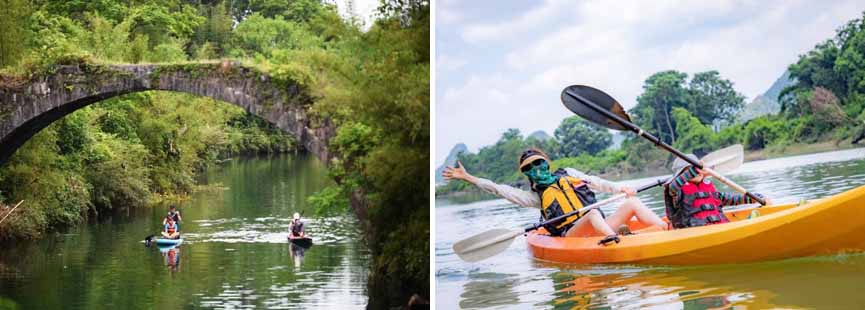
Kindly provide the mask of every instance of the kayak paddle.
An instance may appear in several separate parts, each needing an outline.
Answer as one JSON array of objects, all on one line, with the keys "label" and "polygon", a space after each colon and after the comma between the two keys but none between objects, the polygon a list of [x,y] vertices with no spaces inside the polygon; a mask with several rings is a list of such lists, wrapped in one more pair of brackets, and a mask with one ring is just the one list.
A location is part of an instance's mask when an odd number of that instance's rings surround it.
[{"label": "kayak paddle", "polygon": [[[455,243],[453,247],[455,253],[463,260],[469,262],[476,262],[498,254],[505,250],[517,236],[550,224],[554,224],[574,215],[583,213],[595,208],[608,204],[625,197],[623,192],[589,206],[565,214],[521,230],[494,229],[473,236]],[[706,167],[710,167],[724,173],[729,173],[739,168],[743,162],[743,149],[741,145],[734,145],[708,154],[702,158]],[[640,192],[664,184],[667,180],[659,180],[639,188],[635,191]]]},{"label": "kayak paddle", "polygon": [[[476,262],[498,254],[505,250],[512,242],[516,237],[544,226],[557,223],[571,216],[579,214],[581,215],[589,211],[611,203],[625,197],[626,193],[620,193],[600,201],[593,204],[531,226],[522,230],[493,229],[462,240],[453,245],[453,250],[463,261],[472,262]],[[640,187],[635,191],[640,192],[663,184],[667,181],[659,179],[652,183]]]},{"label": "kayak paddle", "polygon": [[561,100],[568,109],[582,117],[596,124],[615,130],[629,130],[648,140],[657,146],[673,154],[679,158],[698,168],[739,192],[744,194],[753,200],[759,202],[761,206],[766,204],[765,200],[758,197],[714,170],[710,167],[705,167],[697,161],[687,157],[681,152],[632,123],[629,116],[618,102],[607,94],[597,89],[583,85],[573,85],[567,87],[562,91]]}]

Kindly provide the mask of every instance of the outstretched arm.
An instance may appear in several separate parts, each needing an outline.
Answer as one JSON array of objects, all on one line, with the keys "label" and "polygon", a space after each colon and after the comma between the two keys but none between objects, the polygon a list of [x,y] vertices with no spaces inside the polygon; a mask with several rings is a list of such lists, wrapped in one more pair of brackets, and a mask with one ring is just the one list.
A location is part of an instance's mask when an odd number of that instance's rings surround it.
[{"label": "outstretched arm", "polygon": [[580,179],[584,181],[588,184],[589,188],[597,192],[601,192],[616,193],[621,192],[626,188],[618,185],[617,183],[606,180],[597,176],[589,175],[578,170],[573,168],[564,168],[568,175]]},{"label": "outstretched arm", "polygon": [[507,185],[497,184],[490,180],[473,176],[466,171],[464,166],[458,161],[456,167],[446,167],[442,174],[446,180],[450,180],[454,179],[466,181],[489,193],[499,196],[513,203],[524,207],[539,208],[541,203],[537,195],[533,193],[515,188]]}]

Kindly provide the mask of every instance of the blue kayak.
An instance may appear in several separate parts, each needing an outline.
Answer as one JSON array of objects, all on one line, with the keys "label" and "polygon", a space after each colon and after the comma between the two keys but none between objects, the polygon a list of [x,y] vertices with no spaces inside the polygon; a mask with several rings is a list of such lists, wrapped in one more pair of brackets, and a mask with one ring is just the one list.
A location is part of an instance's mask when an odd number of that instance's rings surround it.
[{"label": "blue kayak", "polygon": [[170,239],[160,238],[155,240],[155,244],[162,246],[172,246],[179,245],[183,242],[183,238],[175,239]]},{"label": "blue kayak", "polygon": [[307,237],[293,237],[289,236],[288,239],[291,243],[300,246],[304,248],[308,248],[312,246],[313,242],[311,238]]}]

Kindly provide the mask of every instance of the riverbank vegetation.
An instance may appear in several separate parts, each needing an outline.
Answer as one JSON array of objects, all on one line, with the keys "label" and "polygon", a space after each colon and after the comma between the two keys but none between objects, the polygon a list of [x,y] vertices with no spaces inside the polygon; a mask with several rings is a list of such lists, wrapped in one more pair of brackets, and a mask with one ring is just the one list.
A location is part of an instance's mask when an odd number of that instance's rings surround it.
[{"label": "riverbank vegetation", "polygon": [[[741,123],[736,117],[744,105],[744,97],[734,89],[733,82],[724,78],[716,71],[699,72],[688,79],[688,74],[672,70],[655,73],[645,80],[642,94],[638,96],[636,105],[628,111],[636,124],[682,151],[701,155],[732,144],[741,143],[748,152],[764,157],[798,152],[808,145],[830,143],[843,148],[865,138],[865,33],[865,12],[863,17],[850,21],[838,29],[836,36],[819,44],[788,67],[793,84],[782,91],[777,99],[781,104],[781,113],[765,115]],[[552,167],[571,167],[613,178],[638,175],[668,173],[673,157],[643,139],[629,133],[619,149],[611,150],[607,130],[574,116],[565,119],[555,131],[555,139],[541,141],[531,137],[524,139],[516,128],[506,131],[496,144],[481,148],[478,153],[463,153],[458,157],[471,173],[492,180],[521,186],[524,179],[515,168],[518,156],[526,147],[538,147],[546,151],[554,158]],[[446,194],[471,189],[465,182],[449,182],[436,190],[437,194]]]},{"label": "riverbank vegetation", "polygon": [[[317,0],[207,1],[151,0],[132,4],[122,1],[85,1],[11,0],[8,10],[0,10],[4,33],[0,35],[0,67],[7,76],[27,76],[44,72],[63,62],[114,63],[182,62],[215,59],[239,60],[268,74],[276,81],[298,81],[315,97],[310,111],[319,126],[329,126],[336,132],[329,148],[335,155],[328,169],[337,184],[308,199],[323,213],[353,211],[365,223],[374,257],[371,276],[370,301],[373,308],[406,301],[412,293],[429,293],[429,56],[429,1],[383,1],[374,23],[365,26],[357,16],[341,17],[334,6]],[[2,237],[32,237],[47,229],[76,223],[93,214],[143,205],[155,194],[170,196],[192,190],[194,173],[212,161],[237,154],[282,152],[295,149],[294,141],[257,118],[226,104],[182,94],[145,92],[110,99],[73,113],[38,133],[0,169],[0,201],[10,202],[25,199],[28,209],[0,227]]]}]

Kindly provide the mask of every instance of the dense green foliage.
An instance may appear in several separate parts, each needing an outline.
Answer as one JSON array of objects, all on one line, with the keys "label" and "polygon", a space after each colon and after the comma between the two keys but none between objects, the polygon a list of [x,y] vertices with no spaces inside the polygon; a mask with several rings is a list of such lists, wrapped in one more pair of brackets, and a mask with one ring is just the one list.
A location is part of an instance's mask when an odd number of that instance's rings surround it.
[{"label": "dense green foliage", "polygon": [[554,135],[560,145],[558,155],[561,156],[574,157],[584,153],[592,154],[593,155],[609,147],[612,142],[612,134],[608,131],[594,124],[584,120],[578,116],[572,116],[563,120],[559,127],[555,131]]},{"label": "dense green foliage", "polygon": [[371,300],[381,301],[383,295],[402,296],[429,291],[429,152],[430,144],[429,93],[430,57],[429,32],[430,20],[428,2],[397,1],[383,4],[380,10],[381,18],[366,32],[361,32],[355,25],[343,23],[320,17],[312,20],[320,36],[330,37],[326,42],[300,50],[290,50],[284,47],[274,48],[270,58],[257,58],[276,75],[309,82],[320,98],[313,108],[318,115],[327,116],[337,127],[337,134],[331,145],[340,155],[332,170],[341,190],[352,197],[355,211],[365,216],[371,231],[371,244],[375,259],[371,283],[385,283],[371,286]]},{"label": "dense green foliage", "polygon": [[[744,97],[735,90],[731,81],[722,78],[717,71],[696,73],[689,82],[687,73],[669,70],[652,74],[644,83],[643,92],[637,99],[637,104],[630,112],[636,124],[682,151],[701,155],[740,142],[748,151],[767,150],[771,153],[783,153],[786,147],[833,140],[836,145],[851,138],[855,142],[865,137],[865,17],[851,21],[839,29],[835,37],[820,44],[789,66],[789,74],[796,82],[778,95],[782,106],[781,114],[760,116],[743,123],[737,122],[735,117],[743,107]],[[575,150],[574,146],[557,148],[565,145],[586,144],[583,139],[594,139],[595,133],[577,133],[587,138],[561,135],[557,129],[556,134],[558,141],[548,141],[542,147],[554,158],[553,167],[573,167],[592,173],[613,176],[632,173],[665,172],[672,159],[670,155],[643,139],[629,135],[619,150],[596,153],[570,153],[562,149]],[[515,172],[516,157],[525,148],[533,144],[507,133],[495,145],[482,148],[478,154],[463,153],[460,158],[470,173],[499,182],[521,185],[522,176]],[[437,189],[438,194],[468,189],[470,185],[460,182],[451,182]],[[571,121],[572,117],[563,121],[563,126]]]},{"label": "dense green foliage", "polygon": [[672,144],[677,140],[677,123],[673,114],[674,108],[684,108],[696,116],[702,123],[712,125],[716,122],[731,123],[738,112],[744,105],[744,96],[734,90],[733,83],[728,80],[721,78],[717,71],[708,71],[695,74],[690,82],[686,83],[688,74],[676,71],[664,71],[653,74],[644,82],[643,92],[637,99],[638,104],[630,111],[635,117],[635,122],[642,127],[655,133],[665,142]]},{"label": "dense green foliage", "polygon": [[782,114],[790,118],[797,118],[801,120],[795,127],[794,137],[797,141],[812,142],[831,134],[834,138],[843,138],[851,136],[858,140],[864,135],[865,107],[865,12],[862,18],[852,20],[838,30],[836,36],[818,45],[789,67],[790,75],[797,83],[783,90],[779,96]]}]

